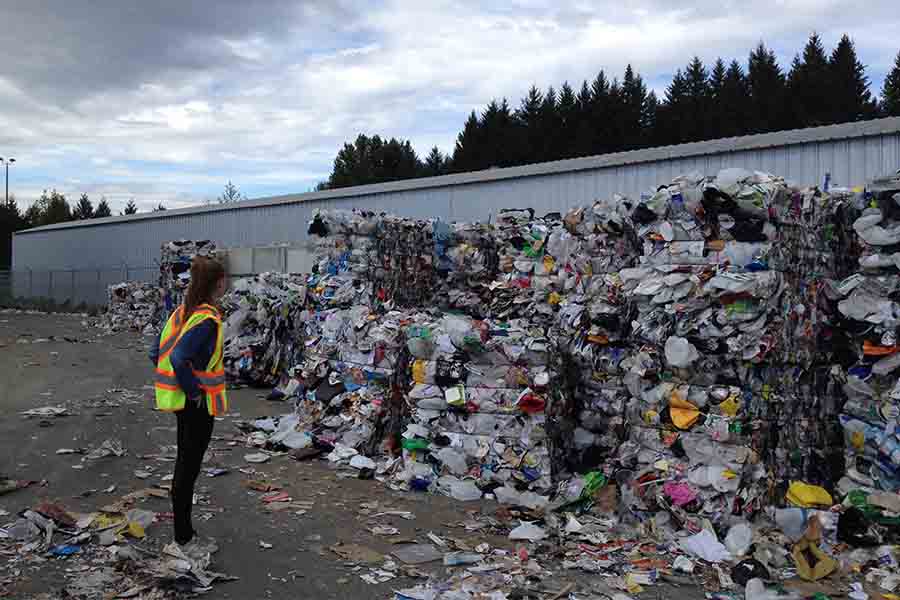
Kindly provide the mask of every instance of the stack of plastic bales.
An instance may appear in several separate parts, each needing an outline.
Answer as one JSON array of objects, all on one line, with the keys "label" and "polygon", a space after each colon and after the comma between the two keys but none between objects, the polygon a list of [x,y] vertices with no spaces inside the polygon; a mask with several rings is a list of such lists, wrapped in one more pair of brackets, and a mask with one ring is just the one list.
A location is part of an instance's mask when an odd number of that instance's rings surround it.
[{"label": "stack of plastic bales", "polygon": [[[545,285],[532,290],[528,282],[542,251],[525,258],[519,273],[510,259],[507,271],[497,278],[497,249],[503,243],[488,224],[453,224],[358,212],[335,211],[317,214],[310,226],[310,233],[319,236],[317,268],[310,287],[316,309],[314,318],[306,322],[307,356],[299,379],[305,382],[327,377],[346,386],[346,365],[382,366],[371,361],[380,354],[397,367],[383,376],[397,376],[392,393],[406,392],[406,406],[391,404],[381,415],[392,424],[375,437],[385,441],[402,431],[403,461],[388,460],[381,471],[403,486],[432,487],[459,498],[470,499],[498,487],[550,489],[551,467],[543,427],[547,383],[545,330],[534,322],[536,309],[548,320],[553,308],[546,308]],[[366,320],[373,321],[384,332],[358,339],[347,339],[348,332],[358,332]],[[322,406],[321,385],[305,395],[313,412]],[[495,317],[491,298],[502,293],[508,302],[501,314]],[[537,224],[534,235],[548,235],[549,228]],[[335,407],[347,405],[341,396],[332,396]],[[333,460],[351,452],[336,447]],[[391,359],[396,343],[402,346]],[[359,354],[354,360],[347,352]]]},{"label": "stack of plastic bales", "polygon": [[275,273],[264,273],[253,277],[240,279],[233,282],[228,294],[222,299],[221,304],[226,317],[224,358],[226,373],[233,382],[241,381],[257,385],[274,385],[285,372],[302,358],[303,343],[298,334],[301,322],[306,316],[306,304],[307,290],[304,276]]},{"label": "stack of plastic bales", "polygon": [[509,319],[527,317],[535,324],[549,326],[560,297],[553,287],[560,279],[566,279],[568,273],[557,271],[554,259],[545,249],[552,233],[563,226],[558,213],[536,218],[532,209],[520,210],[502,210],[498,215],[495,235],[498,252],[498,275],[489,286],[489,314],[496,319]]},{"label": "stack of plastic bales", "polygon": [[435,303],[446,310],[463,312],[477,318],[487,317],[493,283],[498,270],[498,241],[494,227],[490,224],[474,223],[457,223],[449,224],[438,221],[432,223],[434,243],[434,264],[436,272]]},{"label": "stack of plastic bales", "polygon": [[844,434],[847,486],[900,492],[900,429],[897,424],[900,413],[900,344],[897,339],[897,330],[900,323],[900,272],[900,191],[893,189],[872,195],[867,205],[861,202],[857,205],[863,209],[853,224],[861,249],[858,272],[836,283],[831,295],[838,299],[838,310],[842,318],[838,325],[841,332],[838,343],[843,350],[844,383],[843,388],[846,399],[840,419]]},{"label": "stack of plastic bales", "polygon": [[770,220],[778,229],[777,239],[770,247],[767,263],[771,269],[781,273],[785,284],[781,297],[783,325],[775,337],[775,351],[759,368],[766,368],[770,376],[762,395],[755,395],[752,414],[758,419],[754,428],[754,447],[769,470],[775,493],[771,501],[780,502],[792,481],[808,481],[832,491],[843,470],[840,465],[842,443],[838,418],[843,398],[840,388],[841,380],[833,366],[835,362],[843,362],[840,339],[844,336],[835,326],[841,320],[832,291],[834,278],[840,279],[856,268],[857,249],[851,225],[856,215],[857,194],[849,190],[832,190],[827,193],[814,188],[801,189],[789,187],[769,207]]},{"label": "stack of plastic bales", "polygon": [[622,362],[634,352],[630,337],[632,306],[623,293],[619,271],[635,266],[640,250],[630,217],[631,206],[625,198],[615,197],[611,202],[601,201],[569,211],[563,221],[564,227],[556,229],[549,237],[546,249],[553,295],[558,299],[559,309],[553,327],[554,346],[558,349],[554,369],[561,397],[553,403],[561,425],[557,446],[562,451],[556,458],[568,472],[584,472],[597,467],[617,448],[624,433],[624,408],[627,403],[628,391],[622,380]]},{"label": "stack of plastic bales", "polygon": [[496,238],[492,225],[479,223],[448,223],[437,220],[411,219],[356,210],[350,211],[318,211],[308,228],[315,245],[316,258],[314,272],[316,303],[321,306],[349,306],[355,304],[370,304],[375,310],[433,306],[441,309],[462,311],[477,316],[484,316],[490,290],[487,285],[492,283],[497,270]]},{"label": "stack of plastic bales", "polygon": [[180,240],[164,243],[161,248],[159,286],[163,291],[163,299],[162,308],[166,318],[172,310],[183,302],[185,292],[190,282],[190,268],[192,259],[196,256],[213,257],[216,251],[216,244],[210,241],[200,241]]},{"label": "stack of plastic bales", "polygon": [[159,308],[161,304],[161,296],[159,288],[153,284],[142,282],[125,282],[109,286],[107,291],[108,299],[107,309],[100,319],[100,327],[109,333],[124,331],[139,331],[145,334],[153,334],[159,327]]},{"label": "stack of plastic bales", "polygon": [[762,506],[764,470],[754,467],[752,428],[767,426],[769,392],[781,362],[776,349],[784,323],[783,296],[786,285],[784,273],[771,268],[767,259],[779,231],[771,221],[769,208],[790,196],[782,180],[762,174],[728,169],[711,181],[697,175],[680,177],[637,206],[631,216],[644,247],[640,266],[620,272],[626,297],[635,305],[631,336],[640,349],[621,363],[630,397],[625,411],[631,433],[629,441],[620,448],[619,459],[630,471],[619,478],[636,484],[636,507],[651,510],[669,508],[685,524],[705,515],[720,524],[729,514],[751,516]]},{"label": "stack of plastic bales", "polygon": [[309,280],[310,303],[317,308],[338,307],[348,307],[357,304],[371,304],[374,287],[371,282],[371,255],[374,251],[377,222],[375,214],[358,211],[318,211],[307,228],[312,240],[315,257],[313,272]]},{"label": "stack of plastic bales", "polygon": [[306,345],[303,362],[295,371],[297,385],[297,411],[305,425],[321,445],[334,448],[330,458],[335,462],[350,460],[356,455],[377,456],[382,452],[381,444],[390,435],[386,430],[390,416],[391,382],[401,357],[402,345],[400,338],[404,316],[396,311],[378,315],[362,304],[346,309],[330,309],[317,313],[315,318],[304,322]]},{"label": "stack of plastic bales", "polygon": [[545,429],[548,375],[547,368],[547,343],[541,330],[525,319],[496,319],[476,320],[467,316],[443,313],[419,313],[406,328],[407,347],[411,356],[412,387],[406,396],[411,416],[402,438],[404,461],[394,478],[397,483],[415,489],[431,488],[461,500],[477,499],[487,492],[494,492],[501,501],[519,503],[521,492],[547,492],[552,484],[552,470]]}]

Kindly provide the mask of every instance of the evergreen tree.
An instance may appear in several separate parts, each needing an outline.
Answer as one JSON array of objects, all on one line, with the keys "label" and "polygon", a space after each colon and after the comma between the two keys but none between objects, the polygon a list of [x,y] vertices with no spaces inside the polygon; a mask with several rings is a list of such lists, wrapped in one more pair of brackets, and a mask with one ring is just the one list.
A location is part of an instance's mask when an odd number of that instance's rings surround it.
[{"label": "evergreen tree", "polygon": [[591,84],[590,93],[591,94],[589,124],[591,139],[590,145],[587,150],[587,154],[592,155],[601,154],[611,151],[612,143],[612,128],[614,124],[610,122],[613,104],[610,92],[611,85],[602,69]]},{"label": "evergreen tree", "polygon": [[218,203],[223,204],[241,201],[247,199],[232,182],[231,180],[228,180],[222,194],[217,198]]},{"label": "evergreen tree", "polygon": [[480,158],[480,123],[476,114],[473,110],[465,124],[463,130],[458,134],[452,161],[452,168],[453,172],[463,172],[477,170],[481,168],[482,162]]},{"label": "evergreen tree", "polygon": [[786,84],[784,75],[773,51],[766,48],[761,41],[756,49],[752,51],[749,58],[748,73],[749,93],[750,91],[749,128],[749,133],[759,133],[779,130],[784,128],[789,121],[786,117],[785,105],[786,93]]},{"label": "evergreen tree", "polygon": [[90,219],[94,217],[94,208],[86,193],[83,193],[80,198],[78,203],[72,213],[73,219],[77,220]]},{"label": "evergreen tree", "polygon": [[881,94],[881,104],[882,112],[887,116],[900,116],[900,52],[898,52],[895,61],[894,66],[886,78],[884,82]]},{"label": "evergreen tree", "polygon": [[791,112],[789,127],[805,127],[821,125],[831,122],[832,114],[830,109],[831,89],[829,62],[818,34],[813,33],[808,40],[801,57],[795,57],[788,79],[788,88]]},{"label": "evergreen tree", "polygon": [[537,87],[532,85],[526,97],[522,99],[520,108],[516,111],[516,119],[523,132],[523,162],[528,163],[539,161],[537,157],[542,155],[544,144],[541,134],[543,95]]},{"label": "evergreen tree", "polygon": [[662,145],[663,141],[660,138],[658,123],[660,108],[660,104],[654,91],[651,91],[647,96],[644,115],[642,123],[642,136],[643,134],[642,147],[648,147]]},{"label": "evergreen tree", "polygon": [[750,129],[750,113],[752,108],[750,102],[750,83],[744,73],[744,69],[738,61],[732,60],[725,74],[725,81],[722,85],[722,98],[721,102],[727,112],[724,127],[719,133],[719,137],[732,137],[749,133]]},{"label": "evergreen tree", "polygon": [[121,215],[132,215],[137,214],[138,210],[135,203],[133,198],[128,201]]},{"label": "evergreen tree", "polygon": [[561,159],[575,157],[577,132],[579,120],[579,115],[578,102],[575,94],[568,82],[564,82],[560,90],[558,106],[559,116],[559,151],[557,158]]},{"label": "evergreen tree", "polygon": [[0,269],[7,269],[11,266],[12,254],[12,234],[25,226],[25,222],[19,209],[17,203],[15,196],[11,195],[8,202],[4,200],[0,202]]},{"label": "evergreen tree", "polygon": [[445,171],[445,157],[437,146],[434,146],[426,158],[424,162],[423,174],[428,177],[442,175]]},{"label": "evergreen tree", "polygon": [[499,168],[513,166],[520,163],[522,156],[517,142],[519,135],[518,126],[507,101],[505,97],[501,102],[492,101],[482,115],[479,124],[479,136],[481,151],[481,162],[479,168],[483,169],[495,167]]},{"label": "evergreen tree", "polygon": [[624,118],[624,98],[622,88],[617,78],[614,78],[609,87],[608,104],[608,108],[605,114],[604,127],[605,133],[605,152],[618,152],[624,150],[624,130],[622,126]]},{"label": "evergreen tree", "polygon": [[100,202],[94,211],[93,218],[103,218],[112,216],[110,208],[105,197],[102,197]]},{"label": "evergreen tree", "polygon": [[641,147],[646,137],[645,132],[647,117],[647,89],[640,74],[635,74],[630,63],[626,69],[621,87],[622,111],[621,126],[623,149],[628,150]]},{"label": "evergreen tree", "polygon": [[45,189],[40,198],[26,211],[26,219],[30,226],[34,227],[66,222],[71,221],[73,217],[71,209],[64,195],[54,189],[48,193]]},{"label": "evergreen tree", "polygon": [[376,183],[414,178],[421,171],[420,162],[413,148],[408,140],[403,141],[393,138],[378,145],[374,145],[375,152],[370,155],[373,165],[374,179],[368,183]]},{"label": "evergreen tree", "polygon": [[540,138],[542,142],[539,153],[531,158],[538,162],[557,160],[561,157],[563,152],[561,147],[564,142],[560,137],[561,131],[561,121],[557,102],[557,93],[552,85],[544,95],[540,110],[539,127]]},{"label": "evergreen tree", "polygon": [[721,132],[724,128],[724,122],[726,118],[726,109],[721,103],[722,95],[725,83],[727,68],[724,62],[721,58],[717,58],[710,73],[708,82],[709,96],[709,106],[706,114],[705,127],[708,138],[716,138],[721,137]]},{"label": "evergreen tree", "polygon": [[664,104],[661,108],[658,126],[661,127],[661,142],[666,145],[682,143],[686,139],[682,131],[688,104],[687,97],[687,85],[682,71],[678,69],[673,76],[672,80],[666,91]]},{"label": "evergreen tree", "polygon": [[685,108],[682,114],[680,129],[680,140],[687,142],[697,141],[707,138],[708,130],[708,113],[711,102],[708,71],[699,57],[695,56],[686,68],[684,73],[685,89]]},{"label": "evergreen tree", "polygon": [[378,135],[369,137],[361,133],[353,144],[345,144],[334,160],[333,169],[328,181],[324,188],[331,189],[405,179],[416,177],[421,171],[422,167],[409,141],[402,141],[392,138],[386,142]]},{"label": "evergreen tree", "polygon": [[575,133],[573,147],[573,156],[585,156],[591,154],[591,150],[593,146],[594,137],[592,115],[593,107],[591,90],[586,80],[582,84],[581,88],[576,98],[576,114]]},{"label": "evergreen tree", "polygon": [[854,45],[850,38],[845,33],[833,51],[828,64],[830,74],[831,88],[829,103],[832,109],[831,121],[836,123],[857,121],[874,116],[876,109],[869,90],[869,81],[865,73],[865,67],[858,59]]},{"label": "evergreen tree", "polygon": [[42,218],[43,212],[40,206],[40,200],[31,205],[26,211],[22,219],[27,223],[27,227],[30,228],[37,227],[42,225]]}]

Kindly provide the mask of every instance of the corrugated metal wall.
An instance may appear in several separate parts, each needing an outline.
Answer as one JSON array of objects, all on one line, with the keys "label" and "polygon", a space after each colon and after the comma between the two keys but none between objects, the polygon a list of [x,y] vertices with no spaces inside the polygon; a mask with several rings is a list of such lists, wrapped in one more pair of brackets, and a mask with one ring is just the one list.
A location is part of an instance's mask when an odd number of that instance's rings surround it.
[{"label": "corrugated metal wall", "polygon": [[303,243],[306,239],[306,225],[315,209],[362,208],[414,217],[439,217],[451,221],[487,220],[504,207],[532,207],[539,213],[559,211],[618,193],[635,198],[680,174],[695,171],[710,175],[725,167],[738,167],[760,170],[784,176],[801,185],[820,185],[828,172],[836,185],[861,185],[875,177],[893,173],[900,167],[900,130],[889,133],[741,151],[715,151],[722,146],[711,142],[709,154],[575,171],[457,185],[369,194],[339,198],[251,207],[232,210],[173,215],[166,217],[93,226],[22,232],[14,237],[13,269],[107,269],[152,267],[159,257],[161,243],[176,239],[212,239],[221,247],[247,247],[286,242]]}]

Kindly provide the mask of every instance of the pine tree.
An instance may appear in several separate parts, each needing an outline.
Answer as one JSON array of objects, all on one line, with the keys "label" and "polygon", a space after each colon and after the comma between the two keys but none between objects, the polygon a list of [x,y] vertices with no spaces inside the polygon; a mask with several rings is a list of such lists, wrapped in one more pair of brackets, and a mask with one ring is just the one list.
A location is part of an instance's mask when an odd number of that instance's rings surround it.
[{"label": "pine tree", "polygon": [[479,124],[479,134],[482,163],[479,168],[506,167],[517,165],[522,158],[516,140],[518,133],[508,102],[505,98],[500,102],[492,101],[482,115]]},{"label": "pine tree", "polygon": [[100,202],[94,211],[93,218],[103,218],[112,216],[110,208],[105,197],[102,197]]},{"label": "pine tree", "polygon": [[25,224],[17,204],[15,196],[11,195],[8,201],[0,201],[0,269],[9,269],[12,259],[12,233],[24,227]]},{"label": "pine tree", "polygon": [[494,128],[497,133],[496,143],[497,147],[496,152],[499,166],[508,167],[518,165],[524,162],[521,140],[523,136],[522,132],[507,99],[504,97],[500,103]]},{"label": "pine tree", "polygon": [[830,104],[832,108],[831,120],[836,123],[856,121],[869,118],[875,114],[875,106],[871,98],[868,78],[865,74],[865,67],[858,59],[854,45],[850,38],[845,33],[833,51],[829,63],[831,86]]},{"label": "pine tree", "polygon": [[135,203],[133,198],[128,201],[121,215],[132,215],[137,214],[138,210]]},{"label": "pine tree", "polygon": [[444,173],[445,163],[445,159],[442,153],[438,147],[434,145],[424,162],[423,174],[428,177],[441,175]]},{"label": "pine tree", "polygon": [[318,186],[318,189],[331,189],[413,178],[420,175],[423,168],[410,142],[392,138],[384,141],[378,134],[371,137],[361,133],[353,144],[345,144],[335,158],[331,175],[325,184]]},{"label": "pine tree", "polygon": [[612,128],[615,124],[611,122],[612,114],[612,99],[610,93],[610,83],[602,69],[591,84],[590,121],[591,142],[587,154],[602,154],[612,151],[613,144],[612,137]]},{"label": "pine tree", "polygon": [[64,195],[54,189],[48,193],[45,189],[40,198],[30,207],[26,213],[26,218],[31,226],[41,226],[71,221],[73,218],[71,209]]},{"label": "pine tree", "polygon": [[707,138],[707,117],[710,106],[709,74],[700,58],[695,56],[685,70],[684,76],[685,86],[685,108],[683,112],[680,130],[682,141],[688,142],[701,140]]},{"label": "pine tree", "polygon": [[522,99],[520,107],[516,113],[516,119],[523,131],[523,163],[539,162],[545,140],[541,138],[541,130],[543,95],[537,87],[532,85],[526,97]]},{"label": "pine tree", "polygon": [[37,201],[30,206],[26,211],[23,218],[28,228],[37,227],[42,225],[42,211],[40,205],[40,201]]},{"label": "pine tree", "polygon": [[727,71],[725,63],[721,57],[718,57],[715,62],[713,68],[710,72],[708,82],[708,86],[710,94],[714,99],[720,97]]},{"label": "pine tree", "polygon": [[722,112],[722,118],[715,132],[717,138],[743,135],[749,132],[749,120],[750,104],[749,85],[742,67],[736,60],[732,60],[725,74],[720,94],[715,100],[716,109]]},{"label": "pine tree", "polygon": [[682,71],[678,69],[673,76],[672,80],[666,91],[664,104],[661,108],[660,115],[661,139],[663,144],[668,145],[682,143],[686,138],[682,130],[686,119],[685,114],[687,110],[687,85]]},{"label": "pine tree", "polygon": [[802,57],[796,56],[787,80],[791,111],[789,127],[805,127],[821,125],[831,122],[832,112],[829,105],[831,97],[830,69],[824,47],[817,33],[813,33],[807,42]]},{"label": "pine tree", "polygon": [[[375,143],[372,147],[373,151],[369,156],[372,163],[371,170],[374,178],[365,183],[376,183],[414,178],[421,171],[420,163],[411,143],[407,140],[403,141],[392,138],[385,142]],[[373,140],[377,138],[381,142],[379,136],[374,136]],[[352,185],[360,185],[359,182]]]},{"label": "pine tree", "polygon": [[578,122],[578,109],[577,100],[574,91],[568,82],[564,82],[560,90],[558,106],[559,118],[559,153],[557,157],[561,159],[570,158],[575,155],[575,148],[576,134]]},{"label": "pine tree", "polygon": [[218,202],[221,204],[231,203],[241,201],[247,199],[232,182],[230,179],[225,186],[223,193],[218,198]]},{"label": "pine tree", "polygon": [[539,130],[542,143],[541,150],[537,157],[538,162],[557,160],[562,156],[561,122],[558,106],[557,94],[554,87],[550,86],[545,94],[541,104],[539,124]]},{"label": "pine tree", "polygon": [[786,85],[784,75],[773,51],[766,48],[761,41],[756,49],[752,51],[749,58],[748,73],[749,93],[750,91],[749,129],[751,133],[759,133],[779,130],[784,128],[789,121],[785,113]]},{"label": "pine tree", "polygon": [[647,117],[647,89],[640,74],[635,74],[630,63],[626,69],[621,87],[622,111],[621,129],[622,133],[623,149],[628,150],[641,147],[645,138],[644,128]]},{"label": "pine tree", "polygon": [[624,135],[625,135],[623,126],[625,109],[624,97],[621,85],[616,77],[609,85],[608,108],[606,112],[605,126],[606,134],[604,152],[617,152],[621,151],[625,148]]},{"label": "pine tree", "polygon": [[642,121],[642,147],[649,147],[661,145],[664,144],[660,138],[660,132],[658,127],[660,108],[660,104],[654,91],[651,91],[647,96],[644,115]]},{"label": "pine tree", "polygon": [[884,82],[881,94],[881,106],[883,114],[887,116],[900,116],[900,52],[898,52],[893,68],[887,76]]},{"label": "pine tree", "polygon": [[721,104],[722,94],[725,83],[727,68],[724,62],[721,58],[717,58],[710,73],[708,82],[709,96],[709,107],[706,115],[705,128],[707,139],[715,139],[723,136],[721,132],[725,129],[724,124],[726,112],[726,108]]},{"label": "pine tree", "polygon": [[593,108],[591,90],[586,80],[582,84],[581,88],[576,98],[576,118],[573,148],[573,156],[585,156],[590,155],[592,150],[594,137],[592,114]]},{"label": "pine tree", "polygon": [[480,126],[478,117],[473,110],[467,120],[462,131],[458,134],[454,150],[452,162],[452,168],[453,172],[463,172],[477,170],[481,169],[480,148]]},{"label": "pine tree", "polygon": [[94,217],[94,208],[86,193],[83,193],[80,198],[78,203],[72,213],[73,219],[77,220],[90,219]]}]

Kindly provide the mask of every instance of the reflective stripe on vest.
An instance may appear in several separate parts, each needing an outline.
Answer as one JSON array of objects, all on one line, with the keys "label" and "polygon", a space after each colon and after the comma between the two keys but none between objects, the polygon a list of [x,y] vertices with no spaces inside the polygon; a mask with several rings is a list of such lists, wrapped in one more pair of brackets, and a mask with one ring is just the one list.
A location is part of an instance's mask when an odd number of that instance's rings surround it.
[{"label": "reflective stripe on vest", "polygon": [[[179,332],[182,325],[183,305],[173,313],[172,317],[173,321],[171,329],[165,337],[162,337],[159,347],[159,355],[161,356],[168,355],[174,347],[177,341]],[[166,333],[164,329],[164,334]]]},{"label": "reflective stripe on vest", "polygon": [[183,306],[172,313],[160,337],[160,358],[154,375],[157,409],[165,411],[179,411],[185,407],[186,398],[177,381],[170,359],[170,355],[182,337],[191,329],[208,319],[215,320],[217,333],[214,351],[204,371],[193,370],[206,399],[208,411],[212,415],[221,415],[228,411],[228,406],[223,359],[224,339],[222,322],[217,310],[209,305],[202,305],[183,323]]}]

